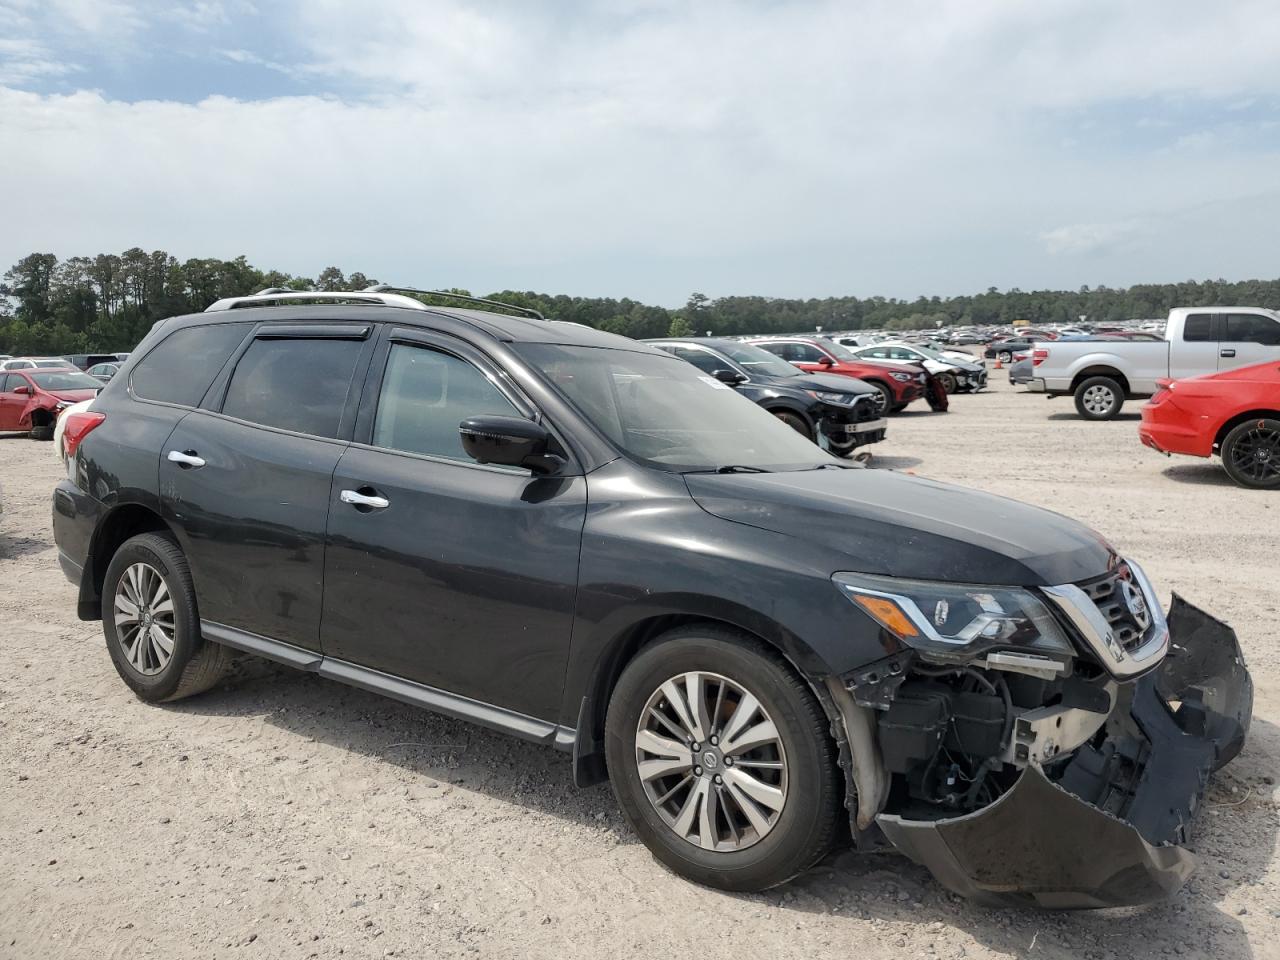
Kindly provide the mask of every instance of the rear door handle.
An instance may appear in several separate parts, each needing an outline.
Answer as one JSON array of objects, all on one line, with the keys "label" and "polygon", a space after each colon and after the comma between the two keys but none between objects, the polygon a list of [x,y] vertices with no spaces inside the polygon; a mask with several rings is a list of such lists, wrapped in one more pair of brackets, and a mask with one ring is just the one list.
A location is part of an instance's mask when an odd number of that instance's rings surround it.
[{"label": "rear door handle", "polygon": [[170,450],[167,455],[167,461],[176,463],[185,468],[199,468],[204,466],[206,461],[198,456],[193,452],[186,452],[175,450]]},{"label": "rear door handle", "polygon": [[371,509],[383,509],[389,506],[389,500],[383,496],[365,494],[355,490],[342,490],[340,494],[340,500],[344,503],[358,507],[363,507]]},{"label": "rear door handle", "polygon": [[1234,358],[1236,355],[1236,349],[1222,349],[1220,352],[1220,356],[1224,358]]}]

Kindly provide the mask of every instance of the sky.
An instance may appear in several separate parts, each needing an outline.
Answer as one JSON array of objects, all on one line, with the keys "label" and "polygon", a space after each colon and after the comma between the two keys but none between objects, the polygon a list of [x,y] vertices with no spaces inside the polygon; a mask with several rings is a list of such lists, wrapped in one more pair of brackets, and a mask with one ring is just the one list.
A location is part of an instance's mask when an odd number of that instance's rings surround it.
[{"label": "sky", "polygon": [[1280,3],[1195,0],[980,0],[603,2],[399,0],[200,0],[0,0],[0,271],[33,250],[71,257],[138,247],[167,250],[179,258],[246,255],[255,265],[313,277],[328,264],[404,285],[622,296],[674,307],[693,293],[789,297],[954,295],[993,287],[1030,289],[1280,276]]}]

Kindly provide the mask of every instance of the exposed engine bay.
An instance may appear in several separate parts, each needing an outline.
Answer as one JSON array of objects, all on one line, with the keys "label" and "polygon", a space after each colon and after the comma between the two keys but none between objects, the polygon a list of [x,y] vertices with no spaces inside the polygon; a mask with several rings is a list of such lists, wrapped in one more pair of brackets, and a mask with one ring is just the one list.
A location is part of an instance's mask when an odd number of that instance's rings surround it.
[{"label": "exposed engine bay", "polygon": [[982,900],[1072,908],[1138,904],[1165,897],[1184,883],[1194,864],[1185,848],[1211,774],[1237,754],[1245,741],[1252,705],[1252,685],[1231,628],[1175,596],[1168,618],[1171,650],[1157,668],[1122,682],[1095,665],[1078,660],[1066,671],[1033,658],[992,654],[972,663],[932,663],[913,650],[902,650],[843,678],[843,691],[828,685],[850,736],[851,825],[857,841],[873,846],[879,834],[929,869],[953,891]]}]

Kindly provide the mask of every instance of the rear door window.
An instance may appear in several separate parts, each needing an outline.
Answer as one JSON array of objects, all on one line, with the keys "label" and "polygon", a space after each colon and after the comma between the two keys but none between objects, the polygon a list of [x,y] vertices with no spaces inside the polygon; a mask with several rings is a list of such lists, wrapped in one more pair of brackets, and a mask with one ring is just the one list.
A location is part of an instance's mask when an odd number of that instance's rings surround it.
[{"label": "rear door window", "polygon": [[324,438],[337,438],[356,366],[364,346],[362,339],[297,338],[256,339],[241,357],[230,380],[222,408],[222,414],[257,424]]},{"label": "rear door window", "polygon": [[826,355],[814,345],[802,343],[793,343],[787,345],[789,352],[785,359],[795,362],[808,363],[818,363]]},{"label": "rear door window", "polygon": [[1211,314],[1192,314],[1187,316],[1184,326],[1183,340],[1187,342],[1211,342],[1217,339],[1214,332],[1214,324],[1215,316]]},{"label": "rear door window", "polygon": [[214,379],[251,328],[251,323],[229,323],[187,327],[173,332],[154,348],[134,367],[130,380],[134,395],[140,398],[185,406],[197,406]]},{"label": "rear door window", "polygon": [[1247,342],[1273,346],[1280,345],[1280,323],[1269,317],[1256,314],[1230,314],[1226,316],[1225,333],[1221,339],[1228,342]]}]

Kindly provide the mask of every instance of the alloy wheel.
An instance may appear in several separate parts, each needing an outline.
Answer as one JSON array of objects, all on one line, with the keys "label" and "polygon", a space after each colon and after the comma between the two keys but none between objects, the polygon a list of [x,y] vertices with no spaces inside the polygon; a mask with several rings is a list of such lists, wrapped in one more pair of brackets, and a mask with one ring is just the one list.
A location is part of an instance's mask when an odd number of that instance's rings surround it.
[{"label": "alloy wheel", "polygon": [[723,675],[707,672],[687,672],[668,679],[650,695],[635,732],[635,754],[639,777],[649,801],[667,826],[684,840],[704,849],[725,852],[745,849],[760,841],[774,828],[785,805],[788,786],[787,759],[779,731],[759,700],[741,685]]},{"label": "alloy wheel", "polygon": [[1091,414],[1102,416],[1109,413],[1114,403],[1114,395],[1111,389],[1100,385],[1096,385],[1084,391],[1082,403]]},{"label": "alloy wheel", "polygon": [[1260,423],[1238,437],[1232,445],[1229,454],[1232,466],[1243,476],[1249,480],[1261,484],[1268,485],[1280,478],[1280,433],[1267,427]]},{"label": "alloy wheel", "polygon": [[117,585],[114,600],[114,620],[121,648],[129,665],[139,673],[150,676],[160,673],[168,664],[173,654],[176,625],[173,600],[163,576],[150,564],[138,561],[125,569]]}]

